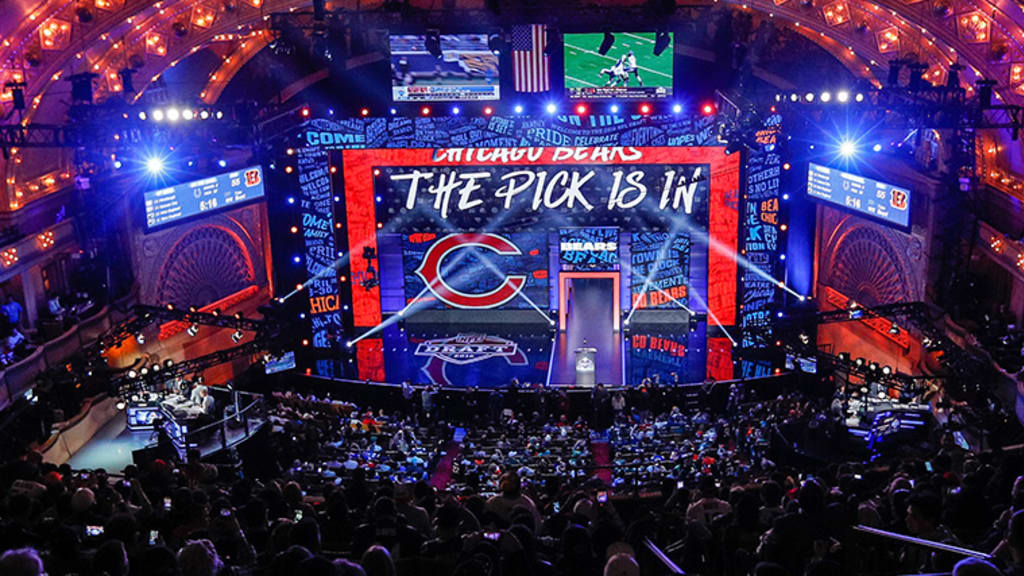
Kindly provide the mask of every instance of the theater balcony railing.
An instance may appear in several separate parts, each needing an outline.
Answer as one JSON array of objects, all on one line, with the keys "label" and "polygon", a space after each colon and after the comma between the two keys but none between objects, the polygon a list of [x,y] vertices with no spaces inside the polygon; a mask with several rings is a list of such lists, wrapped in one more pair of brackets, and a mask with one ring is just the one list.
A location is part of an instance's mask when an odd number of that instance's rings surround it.
[{"label": "theater balcony railing", "polygon": [[120,300],[104,306],[94,314],[82,320],[59,336],[40,345],[28,356],[4,368],[0,373],[0,410],[6,408],[12,401],[32,387],[40,373],[52,367],[61,365],[69,358],[94,341],[103,333],[113,326],[125,320],[131,313],[131,307],[137,295],[133,292]]}]

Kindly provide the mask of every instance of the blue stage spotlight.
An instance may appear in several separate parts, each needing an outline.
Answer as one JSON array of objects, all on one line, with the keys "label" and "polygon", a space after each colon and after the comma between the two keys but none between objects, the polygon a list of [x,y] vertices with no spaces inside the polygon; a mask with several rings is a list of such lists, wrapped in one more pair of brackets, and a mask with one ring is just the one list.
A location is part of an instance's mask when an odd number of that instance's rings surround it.
[{"label": "blue stage spotlight", "polygon": [[557,110],[557,106],[553,103],[548,103],[545,108],[547,113],[550,114],[554,114]]},{"label": "blue stage spotlight", "polygon": [[224,168],[227,166],[227,162],[223,159],[219,159],[221,160],[218,160],[218,165],[220,168]]},{"label": "blue stage spotlight", "polygon": [[121,161],[119,160],[115,160],[113,164],[113,165],[115,169],[120,169],[122,166],[123,165]]},{"label": "blue stage spotlight", "polygon": [[856,142],[848,139],[845,139],[840,142],[839,147],[839,154],[844,158],[848,159],[853,157],[857,152],[857,147]]},{"label": "blue stage spotlight", "polygon": [[516,104],[514,108],[514,112],[517,114],[522,114],[523,112],[523,107],[524,106]]},{"label": "blue stage spotlight", "polygon": [[393,107],[391,109],[390,107],[389,113],[392,115],[396,115],[397,113],[397,109]]},{"label": "blue stage spotlight", "polygon": [[880,144],[875,144],[872,148],[873,151],[876,152],[880,152],[882,149],[882,145]]},{"label": "blue stage spotlight", "polygon": [[297,255],[293,257],[293,261],[294,263],[299,264],[301,261],[301,257]]},{"label": "blue stage spotlight", "polygon": [[842,90],[837,93],[836,99],[841,103],[845,103],[849,101],[850,96],[849,92],[845,90]]},{"label": "blue stage spotlight", "polygon": [[157,156],[152,156],[146,159],[145,164],[146,170],[153,175],[160,175],[165,170],[164,160]]},{"label": "blue stage spotlight", "polygon": [[459,107],[458,106],[454,106],[451,110],[452,115],[459,115],[461,111]]},{"label": "blue stage spotlight", "polygon": [[620,109],[618,105],[616,104],[611,104],[610,108],[610,112],[613,114],[618,114]]},{"label": "blue stage spotlight", "polygon": [[678,114],[682,112],[682,105],[677,103],[673,105],[672,109],[673,113]]},{"label": "blue stage spotlight", "polygon": [[295,201],[295,197],[289,196],[287,199],[287,203],[290,205],[294,205],[296,200]]}]

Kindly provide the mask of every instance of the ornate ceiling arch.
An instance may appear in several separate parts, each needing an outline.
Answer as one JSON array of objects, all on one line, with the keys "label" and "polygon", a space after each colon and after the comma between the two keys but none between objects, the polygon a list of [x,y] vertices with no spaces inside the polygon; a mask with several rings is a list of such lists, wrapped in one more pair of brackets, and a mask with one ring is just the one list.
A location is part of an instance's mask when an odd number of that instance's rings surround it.
[{"label": "ornate ceiling arch", "polygon": [[[0,81],[26,81],[31,120],[36,109],[60,111],[60,106],[42,107],[44,98],[66,98],[66,90],[54,89],[70,74],[89,71],[100,75],[95,91],[99,99],[123,91],[117,72],[128,65],[136,69],[135,86],[139,93],[168,69],[204,47],[216,46],[222,62],[198,98],[212,104],[242,64],[267,43],[262,24],[270,13],[308,8],[308,0],[164,0],[156,3],[140,0],[46,0],[24,10],[20,18],[6,18],[10,29],[0,47]],[[914,54],[928,64],[927,79],[937,84],[945,82],[946,68],[955,61],[965,65],[962,80],[967,87],[979,77],[996,80],[1004,98],[1024,102],[1024,13],[1016,3],[979,0],[721,0],[736,9],[767,15],[823,47],[854,73],[875,83],[886,76],[889,59]],[[329,8],[376,9],[381,2],[360,3],[335,1]],[[464,0],[456,3],[459,8],[482,10],[484,0]],[[427,0],[415,0],[412,6],[427,9],[433,5]],[[9,109],[10,93],[4,92],[0,100]],[[622,2],[608,0],[599,3],[611,7]]]}]

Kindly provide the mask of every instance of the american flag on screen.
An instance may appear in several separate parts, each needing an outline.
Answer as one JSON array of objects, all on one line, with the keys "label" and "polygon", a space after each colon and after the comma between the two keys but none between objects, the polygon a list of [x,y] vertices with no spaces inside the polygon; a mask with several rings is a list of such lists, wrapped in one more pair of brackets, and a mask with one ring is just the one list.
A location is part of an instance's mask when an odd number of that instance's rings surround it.
[{"label": "american flag on screen", "polygon": [[531,25],[517,25],[512,28],[512,40],[511,45],[514,67],[514,87],[517,92],[530,93],[545,92],[550,90],[549,71],[549,57],[544,51],[546,44],[546,26],[541,23]]}]

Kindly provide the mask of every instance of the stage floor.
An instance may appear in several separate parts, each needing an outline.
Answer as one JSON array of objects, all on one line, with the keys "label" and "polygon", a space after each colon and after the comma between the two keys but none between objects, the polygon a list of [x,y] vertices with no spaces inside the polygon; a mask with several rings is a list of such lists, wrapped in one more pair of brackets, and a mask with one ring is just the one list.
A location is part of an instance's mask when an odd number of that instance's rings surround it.
[{"label": "stage floor", "polygon": [[489,388],[506,386],[514,377],[521,383],[542,383],[553,386],[575,386],[575,349],[585,344],[597,349],[596,368],[598,382],[608,385],[637,385],[646,377],[660,376],[663,382],[672,382],[674,372],[680,382],[701,382],[706,378],[707,358],[705,326],[703,322],[694,323],[693,329],[675,324],[634,324],[627,330],[616,332],[609,327],[575,330],[558,331],[553,328],[508,324],[390,324],[372,336],[359,341],[348,351],[348,358],[328,357],[316,365],[319,376],[396,383],[407,381],[419,385]]}]

